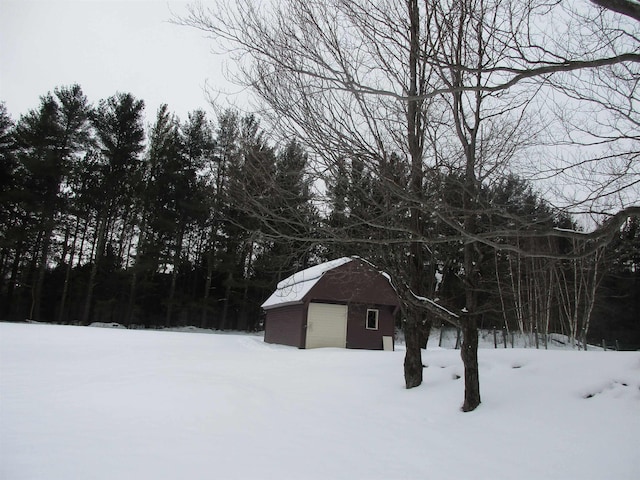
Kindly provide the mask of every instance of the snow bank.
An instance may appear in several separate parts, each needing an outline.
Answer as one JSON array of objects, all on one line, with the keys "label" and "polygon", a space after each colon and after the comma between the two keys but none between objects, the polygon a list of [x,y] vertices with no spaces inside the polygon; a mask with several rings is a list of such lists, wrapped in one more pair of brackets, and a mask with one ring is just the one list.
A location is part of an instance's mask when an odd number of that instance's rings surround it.
[{"label": "snow bank", "polygon": [[0,323],[0,478],[12,479],[191,479],[230,478],[291,479],[469,479],[637,479],[640,469],[637,433],[640,429],[640,354],[636,352],[552,351],[525,349],[487,349],[479,352],[483,404],[474,412],[462,414],[463,372],[459,351],[436,349],[425,352],[425,383],[417,389],[404,390],[402,374],[403,352],[362,351],[335,349],[302,350],[263,343],[259,336],[186,333]]},{"label": "snow bank", "polygon": [[94,322],[89,325],[90,327],[107,328],[112,328],[125,329],[126,327],[121,324],[113,322]]}]

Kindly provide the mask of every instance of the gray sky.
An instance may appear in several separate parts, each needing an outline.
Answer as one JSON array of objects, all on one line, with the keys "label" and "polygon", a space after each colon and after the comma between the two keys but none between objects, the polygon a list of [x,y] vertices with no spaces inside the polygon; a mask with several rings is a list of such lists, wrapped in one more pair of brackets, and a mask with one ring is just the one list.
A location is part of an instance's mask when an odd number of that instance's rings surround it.
[{"label": "gray sky", "polygon": [[200,107],[211,113],[204,91],[205,84],[231,92],[237,90],[225,83],[222,73],[222,59],[210,52],[212,41],[196,30],[168,23],[172,11],[184,15],[187,2],[158,0],[0,0],[0,100],[6,103],[8,111],[14,120],[27,111],[38,106],[39,97],[58,86],[80,83],[90,102],[95,103],[119,91],[128,92],[145,101],[147,121],[151,123],[160,104],[167,103],[170,109],[184,119],[189,111]]}]

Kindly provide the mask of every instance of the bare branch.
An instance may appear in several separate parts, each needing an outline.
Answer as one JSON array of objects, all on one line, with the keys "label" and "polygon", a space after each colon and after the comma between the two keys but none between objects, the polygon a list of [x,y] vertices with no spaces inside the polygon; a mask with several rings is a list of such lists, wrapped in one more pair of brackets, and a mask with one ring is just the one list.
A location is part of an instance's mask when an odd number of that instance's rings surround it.
[{"label": "bare branch", "polygon": [[640,3],[633,0],[590,0],[595,4],[604,9],[616,12],[627,16],[635,20],[640,22]]}]

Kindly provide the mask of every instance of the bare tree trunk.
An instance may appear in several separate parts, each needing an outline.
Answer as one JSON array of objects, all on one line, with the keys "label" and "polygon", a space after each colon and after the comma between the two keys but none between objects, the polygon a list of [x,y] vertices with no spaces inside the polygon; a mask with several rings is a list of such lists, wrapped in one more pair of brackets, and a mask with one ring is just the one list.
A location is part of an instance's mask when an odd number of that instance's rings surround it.
[{"label": "bare tree trunk", "polygon": [[[404,374],[406,388],[411,388],[421,385],[423,378],[423,371],[421,355],[421,321],[419,312],[410,304],[405,310],[405,334],[406,350],[404,364]],[[420,102],[416,100],[410,100],[407,106],[407,139],[411,160],[410,185],[411,192],[419,198],[422,193],[423,172],[422,163],[423,147],[420,140],[422,131]],[[407,2],[410,25],[409,75],[410,75],[409,95],[415,97],[418,93],[418,66],[420,50],[420,38],[419,5],[417,0],[411,0]],[[423,264],[422,247],[419,242],[413,241],[410,245],[411,256],[410,261],[409,295],[420,295]],[[421,229],[421,220],[418,208],[412,208],[410,214],[412,236],[418,237]]]},{"label": "bare tree trunk", "polygon": [[[478,285],[479,277],[478,266],[480,262],[475,251],[476,245],[472,242],[467,242],[464,247],[465,291],[465,303],[467,315],[462,321],[463,339],[461,349],[461,354],[465,371],[465,390],[462,410],[466,412],[474,410],[481,403],[480,392],[478,360],[477,352],[478,344],[477,310],[478,306]],[[473,140],[467,147],[467,160],[464,191],[464,208],[466,213],[464,224],[466,232],[475,233],[477,227],[474,212],[474,197],[476,189],[475,168],[475,152],[472,148]]]},{"label": "bare tree trunk", "polygon": [[464,371],[465,381],[465,390],[462,411],[466,412],[471,411],[478,407],[481,402],[479,380],[478,355],[478,343],[477,315],[473,314],[462,320],[462,328],[463,338],[461,350],[461,356],[465,367]]},{"label": "bare tree trunk", "polygon": [[498,252],[497,250],[494,250],[494,263],[496,275],[496,280],[501,307],[501,311],[504,325],[505,331],[509,331],[508,320],[506,310],[505,295],[503,289],[499,271]]},{"label": "bare tree trunk", "polygon": [[[545,338],[547,338],[550,332],[551,309],[552,305],[553,289],[553,271],[551,266],[549,269],[547,288],[547,292],[545,310],[545,317],[544,330]],[[546,339],[545,344],[546,346]]]},{"label": "bare tree trunk", "polygon": [[[516,269],[515,273],[513,273],[511,255],[509,261],[511,270],[512,286],[515,298],[516,308],[516,316],[519,330],[521,334],[524,334],[524,326],[525,312],[524,301],[522,291],[522,267],[521,269],[522,259],[519,254],[516,254]],[[514,277],[515,279],[515,285],[514,282]]]},{"label": "bare tree trunk", "polygon": [[[462,198],[464,219],[463,223],[464,231],[471,235],[476,234],[478,228],[476,220],[478,180],[476,176],[477,160],[477,141],[481,118],[482,93],[476,92],[468,102],[461,91],[452,94],[452,111],[457,135],[464,154],[464,176]],[[462,321],[463,342],[461,348],[461,355],[465,370],[465,392],[462,410],[466,412],[474,410],[481,403],[480,394],[478,360],[477,361],[478,334],[477,323],[479,268],[480,261],[476,243],[468,240],[463,248],[464,262],[465,304],[466,314]],[[458,13],[459,18],[452,50],[454,60],[451,70],[452,86],[463,87],[463,53],[466,49],[465,32],[469,6],[464,5]],[[478,63],[483,61],[483,44],[480,25],[475,25],[477,35]],[[478,86],[481,82],[482,77],[479,69],[475,77]],[[468,107],[470,112],[466,113]]]},{"label": "bare tree trunk", "polygon": [[[578,309],[580,301],[580,293],[582,286],[581,281],[578,281],[578,262],[582,260],[579,259],[572,260],[573,270],[573,311],[571,323],[571,340],[572,346],[575,346],[578,338],[578,330],[579,314]],[[574,243],[574,250],[575,248],[575,241]]]},{"label": "bare tree trunk", "polygon": [[405,385],[407,389],[419,386],[423,380],[423,366],[421,356],[419,325],[418,313],[414,307],[408,310],[403,312],[405,317],[404,331],[406,347],[406,352],[404,362],[404,371]]},{"label": "bare tree trunk", "polygon": [[[478,360],[477,352],[478,344],[477,309],[478,305],[476,280],[476,264],[473,245],[469,243],[464,247],[465,267],[465,291],[467,316],[461,320],[463,337],[461,349],[461,356],[464,366],[465,390],[462,410],[465,412],[473,411],[481,403],[480,392]],[[469,227],[472,226],[470,221]]]},{"label": "bare tree trunk", "polygon": [[[595,303],[596,293],[602,277],[599,268],[601,262],[604,254],[604,248],[599,248],[593,255],[593,272],[585,280],[589,282],[585,289],[585,308],[580,336],[586,351],[587,345],[587,335],[590,324],[591,317]],[[584,274],[585,278],[589,274]]]}]

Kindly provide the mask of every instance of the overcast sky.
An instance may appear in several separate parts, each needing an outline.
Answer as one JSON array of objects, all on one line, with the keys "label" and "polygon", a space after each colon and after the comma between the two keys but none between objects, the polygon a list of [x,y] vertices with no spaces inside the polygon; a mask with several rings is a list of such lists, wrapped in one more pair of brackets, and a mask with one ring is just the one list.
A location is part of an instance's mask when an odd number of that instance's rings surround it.
[{"label": "overcast sky", "polygon": [[212,41],[196,30],[168,23],[173,11],[183,15],[188,2],[159,0],[0,0],[0,101],[4,101],[14,121],[22,114],[38,106],[39,97],[58,86],[80,83],[90,102],[95,103],[118,92],[130,92],[145,101],[147,121],[151,123],[160,104],[167,103],[170,109],[184,119],[189,111],[202,108],[211,113],[204,91],[206,84],[231,92],[238,91],[225,82],[221,73],[223,60],[210,52]]}]

